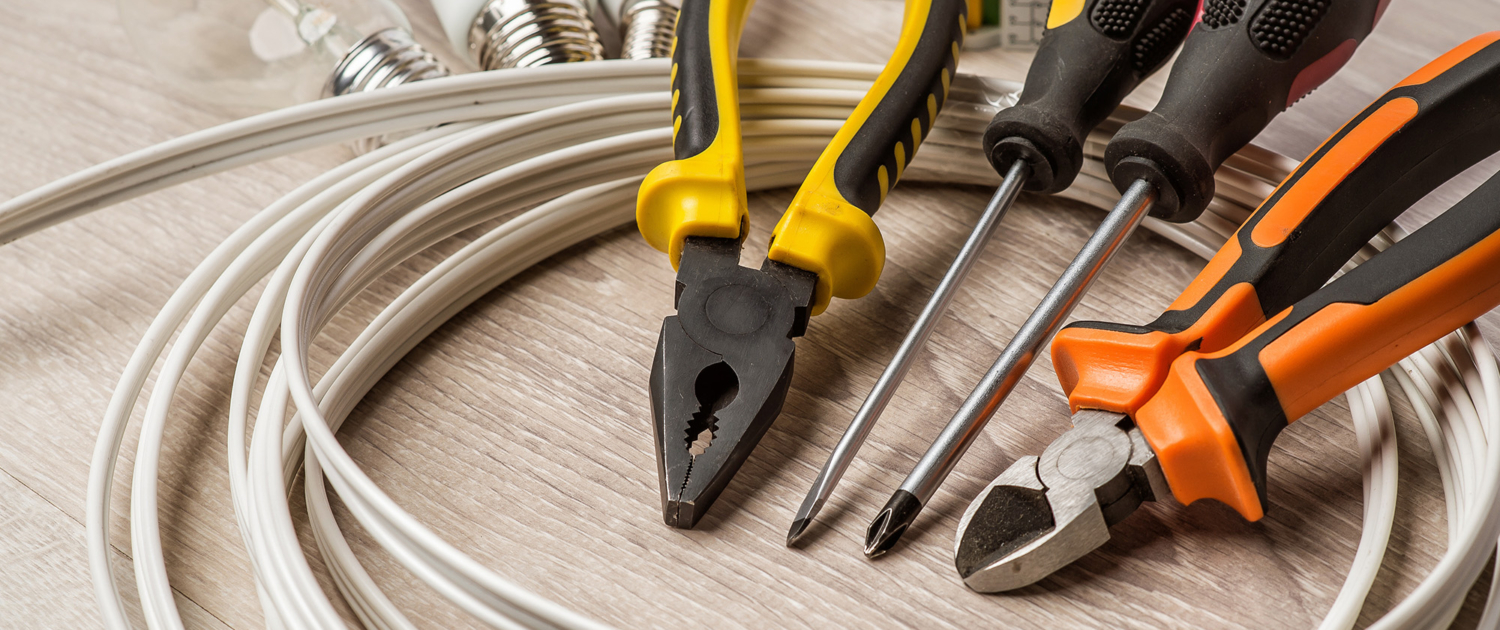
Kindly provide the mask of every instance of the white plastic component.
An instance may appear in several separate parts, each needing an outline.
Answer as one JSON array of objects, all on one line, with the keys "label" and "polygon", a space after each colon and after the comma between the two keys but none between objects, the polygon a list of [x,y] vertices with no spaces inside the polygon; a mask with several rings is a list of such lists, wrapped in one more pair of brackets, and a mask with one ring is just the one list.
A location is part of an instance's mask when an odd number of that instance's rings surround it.
[{"label": "white plastic component", "polygon": [[469,32],[481,10],[490,0],[430,0],[447,37],[455,52],[462,58],[466,60],[470,59],[469,44]]},{"label": "white plastic component", "polygon": [[999,31],[1001,46],[1008,49],[1037,49],[1046,26],[1050,4],[1049,0],[1001,0]]}]

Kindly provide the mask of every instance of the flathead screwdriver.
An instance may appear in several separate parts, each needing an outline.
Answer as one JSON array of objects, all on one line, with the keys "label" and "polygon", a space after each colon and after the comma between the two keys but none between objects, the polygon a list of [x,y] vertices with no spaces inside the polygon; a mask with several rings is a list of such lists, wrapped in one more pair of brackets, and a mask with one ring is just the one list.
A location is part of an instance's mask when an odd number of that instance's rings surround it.
[{"label": "flathead screwdriver", "polygon": [[1206,0],[1169,78],[1162,99],[1150,114],[1121,128],[1105,150],[1105,167],[1123,196],[1014,337],[866,531],[865,554],[874,558],[892,549],[1032,363],[1042,346],[1057,332],[1107,262],[1147,215],[1182,224],[1198,218],[1214,196],[1214,173],[1227,157],[1247,144],[1279,114],[1342,67],[1374,25],[1385,2],[1377,0]]},{"label": "flathead screwdriver", "polygon": [[1192,23],[1197,0],[1091,0],[1087,2],[1056,2],[1048,16],[1048,25],[1016,105],[1000,111],[985,130],[983,148],[994,169],[1005,177],[897,352],[825,463],[798,511],[787,538],[788,546],[798,539],[824,505],[938,321],[1019,192],[1023,189],[1051,194],[1068,188],[1083,165],[1082,147],[1090,131],[1104,121],[1140,82],[1164,65],[1184,39]]}]

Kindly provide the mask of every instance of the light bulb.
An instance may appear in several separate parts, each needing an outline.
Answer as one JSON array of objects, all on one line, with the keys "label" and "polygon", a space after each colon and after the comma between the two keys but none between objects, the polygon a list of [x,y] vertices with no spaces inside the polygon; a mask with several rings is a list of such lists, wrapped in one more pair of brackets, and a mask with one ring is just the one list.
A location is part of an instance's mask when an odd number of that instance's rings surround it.
[{"label": "light bulb", "polygon": [[482,70],[524,67],[603,59],[603,50],[591,16],[591,4],[586,0],[432,0],[432,4],[456,52]]},{"label": "light bulb", "polygon": [[675,27],[682,0],[601,0],[604,12],[614,23],[621,35],[620,57],[626,59],[641,59],[670,56],[675,38]]},{"label": "light bulb", "polygon": [[283,107],[320,98],[447,75],[447,70],[411,37],[409,24],[398,7],[386,0],[119,0],[120,15],[128,37],[143,57],[143,61],[174,88],[199,101],[239,109],[265,110]]}]

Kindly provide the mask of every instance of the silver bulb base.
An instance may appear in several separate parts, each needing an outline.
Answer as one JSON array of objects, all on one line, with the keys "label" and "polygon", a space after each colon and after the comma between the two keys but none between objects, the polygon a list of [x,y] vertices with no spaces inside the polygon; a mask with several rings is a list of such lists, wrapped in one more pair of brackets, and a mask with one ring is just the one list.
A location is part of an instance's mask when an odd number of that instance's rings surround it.
[{"label": "silver bulb base", "polygon": [[[391,87],[426,79],[448,76],[450,72],[443,64],[416,42],[410,33],[401,28],[388,28],[362,39],[345,54],[325,85],[323,96],[327,98]],[[356,140],[348,145],[358,154],[363,154],[415,132],[402,132]]]},{"label": "silver bulb base", "polygon": [[450,71],[430,53],[414,40],[410,33],[401,28],[389,28],[373,34],[361,40],[346,53],[331,75],[324,89],[324,97],[338,96],[399,85],[431,78],[447,76]]},{"label": "silver bulb base", "polygon": [[491,0],[481,10],[470,30],[469,51],[472,60],[483,70],[525,67],[603,59],[603,50],[586,0]]},{"label": "silver bulb base", "polygon": [[621,35],[621,59],[644,59],[670,57],[675,39],[675,28],[682,0],[627,0],[621,9],[620,23]]}]

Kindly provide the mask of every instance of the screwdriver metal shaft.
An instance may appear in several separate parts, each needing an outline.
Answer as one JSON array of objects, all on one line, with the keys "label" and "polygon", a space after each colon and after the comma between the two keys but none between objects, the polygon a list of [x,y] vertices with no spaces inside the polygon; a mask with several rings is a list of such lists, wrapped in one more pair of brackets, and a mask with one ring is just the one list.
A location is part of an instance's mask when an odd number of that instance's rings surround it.
[{"label": "screwdriver metal shaft", "polygon": [[991,239],[1003,217],[1018,195],[1031,171],[1025,162],[1017,160],[1012,165],[975,226],[899,348],[830,455],[798,510],[786,540],[788,546],[794,545],[823,507],[872,429],[910,367],[913,358],[925,343],[960,286]]},{"label": "screwdriver metal shaft", "polygon": [[1148,213],[1158,193],[1146,180],[1136,180],[1127,190],[1029,317],[886,505],[872,522],[867,532],[865,555],[874,558],[889,550],[910,525],[1035,359],[1038,351],[1060,328],[1099,273]]}]

